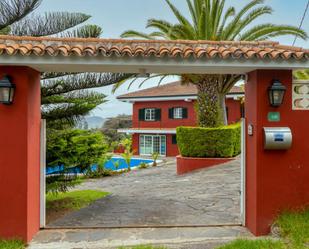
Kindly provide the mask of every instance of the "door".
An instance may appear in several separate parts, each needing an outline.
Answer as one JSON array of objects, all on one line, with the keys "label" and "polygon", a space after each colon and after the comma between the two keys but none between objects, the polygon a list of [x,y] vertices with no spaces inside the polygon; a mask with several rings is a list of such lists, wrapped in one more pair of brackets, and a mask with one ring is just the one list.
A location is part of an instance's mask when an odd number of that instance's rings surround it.
[{"label": "door", "polygon": [[166,154],[166,136],[164,135],[140,135],[140,155],[146,155],[148,156],[153,154],[154,153],[158,153],[161,155],[165,156]]}]

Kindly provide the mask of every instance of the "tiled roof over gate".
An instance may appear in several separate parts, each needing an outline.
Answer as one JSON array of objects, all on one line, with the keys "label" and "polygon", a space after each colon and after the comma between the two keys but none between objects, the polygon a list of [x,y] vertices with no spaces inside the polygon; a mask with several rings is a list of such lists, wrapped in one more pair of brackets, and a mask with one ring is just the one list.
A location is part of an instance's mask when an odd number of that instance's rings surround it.
[{"label": "tiled roof over gate", "polygon": [[309,50],[307,49],[281,45],[276,42],[267,41],[253,42],[210,41],[192,41],[176,40],[172,41],[160,40],[135,40],[113,39],[95,39],[89,38],[85,39],[77,38],[22,37],[4,36],[0,36],[0,55],[6,54],[11,56],[15,55],[30,56],[28,55],[42,56],[46,55],[53,56],[99,56],[106,57],[113,56],[122,57],[126,56],[131,57],[156,57],[160,58],[169,57],[173,58],[177,57],[188,58],[202,58],[211,59],[216,58],[227,59],[231,58],[236,59],[244,58],[245,59],[262,59],[275,60],[279,59],[284,60],[294,59],[299,60],[309,60]]}]

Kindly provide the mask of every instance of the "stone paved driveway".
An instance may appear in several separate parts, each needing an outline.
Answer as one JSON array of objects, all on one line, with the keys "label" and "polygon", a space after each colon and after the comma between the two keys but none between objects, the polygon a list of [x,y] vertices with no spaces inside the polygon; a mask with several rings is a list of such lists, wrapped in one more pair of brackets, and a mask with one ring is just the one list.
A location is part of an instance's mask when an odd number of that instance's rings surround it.
[{"label": "stone paved driveway", "polygon": [[239,212],[240,208],[240,162],[237,160],[224,164],[210,168],[197,171],[181,176],[176,176],[176,169],[175,160],[158,167],[134,171],[118,176],[88,181],[81,185],[78,189],[95,189],[107,191],[113,193],[109,196],[99,200],[88,207],[70,214],[50,224],[49,227],[106,227],[175,226],[193,226],[239,224],[240,222]]}]

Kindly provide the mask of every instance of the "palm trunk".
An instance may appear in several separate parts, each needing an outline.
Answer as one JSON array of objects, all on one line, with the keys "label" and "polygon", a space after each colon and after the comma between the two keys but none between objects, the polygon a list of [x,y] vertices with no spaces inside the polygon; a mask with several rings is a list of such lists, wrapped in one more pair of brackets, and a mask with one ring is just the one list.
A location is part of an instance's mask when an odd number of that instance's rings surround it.
[{"label": "palm trunk", "polygon": [[223,94],[218,95],[220,96],[220,105],[221,103],[220,108],[222,116],[223,114],[222,118],[224,125],[228,125],[227,109],[226,108],[226,96],[227,95]]},{"label": "palm trunk", "polygon": [[198,89],[197,104],[198,124],[202,127],[217,127],[223,125],[224,123],[223,113],[221,105],[222,105],[221,96],[218,91],[217,85],[212,83],[205,80],[202,81],[200,81],[196,84]]},{"label": "palm trunk", "polygon": [[196,85],[198,92],[196,109],[198,118],[198,125],[202,127],[216,127],[228,124],[226,109],[225,97],[226,95],[232,87],[241,77],[240,75],[182,75],[182,82],[185,84],[191,83]]}]

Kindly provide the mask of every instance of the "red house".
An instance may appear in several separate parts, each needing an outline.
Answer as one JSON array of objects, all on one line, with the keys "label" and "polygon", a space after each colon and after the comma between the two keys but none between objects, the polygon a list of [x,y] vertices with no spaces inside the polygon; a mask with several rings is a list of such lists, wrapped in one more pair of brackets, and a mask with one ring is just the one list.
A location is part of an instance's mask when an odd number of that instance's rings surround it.
[{"label": "red house", "polygon": [[[116,97],[121,101],[133,103],[133,127],[129,129],[119,129],[118,132],[123,133],[132,134],[133,142],[133,149],[136,155],[150,155],[154,152],[158,152],[163,156],[175,156],[179,154],[176,138],[176,128],[179,126],[197,126],[197,116],[195,110],[195,104],[197,97],[197,88],[193,85],[183,85],[179,82],[174,82],[160,86],[138,91]],[[239,121],[242,116],[243,108],[240,98],[244,96],[243,90],[239,87],[234,86],[226,98],[226,105],[228,122],[233,123]]]}]

